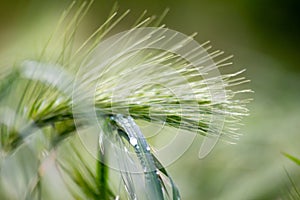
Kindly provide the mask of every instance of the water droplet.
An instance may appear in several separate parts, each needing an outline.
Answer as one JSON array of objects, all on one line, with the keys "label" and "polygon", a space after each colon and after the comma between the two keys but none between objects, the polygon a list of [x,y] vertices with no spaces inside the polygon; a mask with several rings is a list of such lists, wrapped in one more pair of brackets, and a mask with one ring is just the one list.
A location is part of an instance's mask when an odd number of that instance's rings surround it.
[{"label": "water droplet", "polygon": [[130,144],[134,146],[138,145],[137,144],[137,139],[134,137],[130,137]]}]

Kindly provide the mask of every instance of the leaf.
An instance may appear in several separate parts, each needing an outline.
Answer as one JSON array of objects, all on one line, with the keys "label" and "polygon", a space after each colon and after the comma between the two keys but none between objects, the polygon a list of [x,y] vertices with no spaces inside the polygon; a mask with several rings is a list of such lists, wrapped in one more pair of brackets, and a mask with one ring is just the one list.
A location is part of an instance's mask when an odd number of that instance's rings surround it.
[{"label": "leaf", "polygon": [[293,156],[287,153],[283,152],[282,153],[283,155],[288,158],[295,163],[300,166],[300,159]]},{"label": "leaf", "polygon": [[133,147],[137,155],[142,166],[144,171],[146,190],[147,195],[149,199],[164,199],[163,195],[161,182],[156,172],[156,167],[153,158],[152,154],[150,152],[150,148],[144,136],[141,132],[139,128],[134,121],[130,116],[126,117],[120,114],[117,115],[112,117],[112,118],[117,124],[128,136],[129,142]]},{"label": "leaf", "polygon": [[155,164],[158,170],[162,172],[165,176],[167,176],[170,182],[172,189],[172,194],[173,200],[177,200],[181,199],[179,191],[171,176],[170,177],[168,173],[167,172],[167,171],[156,157],[152,154]]}]

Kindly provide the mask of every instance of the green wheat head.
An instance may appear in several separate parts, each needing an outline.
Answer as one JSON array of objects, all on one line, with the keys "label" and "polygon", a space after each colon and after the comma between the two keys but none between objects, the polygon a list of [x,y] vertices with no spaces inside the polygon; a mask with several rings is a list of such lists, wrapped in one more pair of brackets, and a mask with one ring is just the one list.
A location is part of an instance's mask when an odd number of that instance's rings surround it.
[{"label": "green wheat head", "polygon": [[[239,75],[244,71],[236,73],[208,76],[214,70],[231,65],[229,61],[230,57],[224,57],[222,51],[211,51],[210,43],[205,43],[196,48],[189,46],[195,34],[175,43],[167,44],[179,35],[170,35],[166,38],[168,32],[160,22],[166,13],[159,18],[146,17],[146,12],[135,22],[130,30],[116,39],[116,44],[106,41],[111,30],[125,18],[129,11],[119,14],[115,6],[105,22],[83,43],[78,44],[76,37],[81,22],[93,3],[84,3],[80,5],[73,3],[62,15],[55,29],[37,56],[22,58],[12,66],[1,66],[0,95],[0,199],[51,199],[55,190],[60,189],[64,192],[55,194],[62,199],[180,199],[179,191],[164,167],[155,156],[155,151],[147,141],[137,123],[144,121],[194,133],[210,137],[219,137],[225,141],[233,143],[239,138],[238,129],[241,119],[249,113],[245,106],[250,99],[243,99],[243,93],[250,93],[250,89],[237,90],[236,86],[249,81]],[[186,56],[197,62],[197,66],[173,52],[183,50]],[[215,126],[212,122],[214,115],[222,118],[222,127]],[[152,45],[158,43],[175,51],[166,51],[162,49],[153,49]],[[111,170],[107,163],[115,163],[120,170]],[[224,96],[213,99],[214,92]],[[157,27],[149,30],[145,27]],[[55,189],[53,182],[57,184]],[[131,173],[137,171],[142,173]]]}]

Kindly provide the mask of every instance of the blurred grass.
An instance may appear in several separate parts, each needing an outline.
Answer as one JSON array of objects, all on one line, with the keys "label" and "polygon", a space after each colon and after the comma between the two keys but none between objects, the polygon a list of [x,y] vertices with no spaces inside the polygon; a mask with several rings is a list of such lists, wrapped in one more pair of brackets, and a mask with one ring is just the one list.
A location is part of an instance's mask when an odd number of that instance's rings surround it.
[{"label": "blurred grass", "polygon": [[[182,192],[183,199],[231,199],[278,199],[289,187],[289,181],[283,168],[285,166],[299,186],[300,169],[282,155],[281,152],[286,152],[299,158],[300,152],[299,146],[300,136],[300,108],[299,104],[300,94],[299,40],[300,30],[299,20],[300,10],[299,1],[295,0],[283,1],[271,1],[267,0],[255,1],[218,1],[174,0],[155,1],[119,0],[120,10],[130,8],[133,12],[122,24],[126,27],[134,21],[146,8],[149,14],[161,14],[165,8],[169,7],[170,11],[164,21],[169,27],[187,34],[198,32],[197,38],[200,43],[210,40],[212,44],[230,54],[234,54],[235,69],[247,68],[246,77],[252,80],[249,87],[255,91],[254,100],[250,106],[251,116],[244,120],[245,125],[240,132],[244,135],[236,145],[219,144],[209,157],[198,161],[198,154],[201,138],[197,139],[191,148],[179,160],[169,167],[171,173]],[[43,40],[45,33],[49,33],[50,24],[56,21],[51,17],[60,12],[72,1],[2,0],[0,4],[0,60],[1,66],[11,63],[23,52],[34,52],[37,48],[35,43],[40,36]],[[84,24],[87,35],[103,22],[114,2],[106,0],[95,1],[94,6],[88,16],[89,24]],[[26,45],[29,49],[19,48]]]}]

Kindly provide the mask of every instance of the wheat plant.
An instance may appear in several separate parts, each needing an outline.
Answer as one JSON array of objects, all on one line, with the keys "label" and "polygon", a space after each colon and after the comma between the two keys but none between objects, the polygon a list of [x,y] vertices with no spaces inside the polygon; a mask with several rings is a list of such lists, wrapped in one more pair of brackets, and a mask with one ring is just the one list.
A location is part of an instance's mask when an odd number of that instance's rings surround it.
[{"label": "wheat plant", "polygon": [[234,143],[239,137],[238,129],[241,119],[249,113],[245,106],[249,100],[238,97],[242,93],[247,93],[251,90],[237,90],[235,86],[249,81],[239,75],[244,71],[228,74],[218,74],[219,68],[231,65],[229,61],[230,57],[224,57],[222,51],[211,51],[210,43],[198,44],[192,38],[196,35],[187,36],[160,26],[162,18],[146,17],[145,11],[129,30],[108,38],[112,29],[125,18],[129,11],[119,14],[115,6],[105,22],[85,41],[79,44],[76,38],[80,25],[92,3],[72,4],[62,15],[55,29],[46,43],[36,56],[24,57],[10,66],[1,66],[0,97],[0,199],[176,199],[180,199],[180,191],[164,166],[158,159],[156,149],[150,144],[138,124],[144,122],[170,127],[172,131],[180,130]]}]

